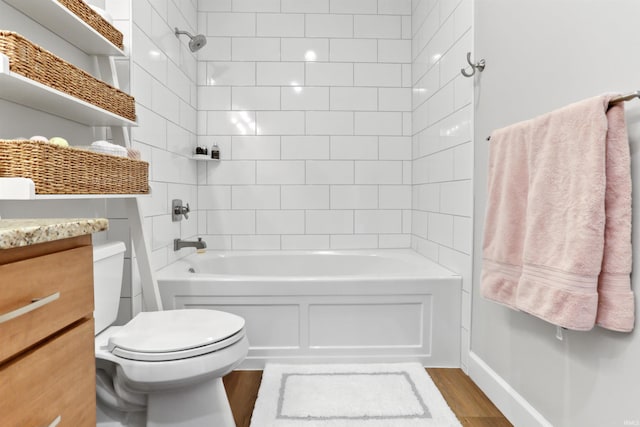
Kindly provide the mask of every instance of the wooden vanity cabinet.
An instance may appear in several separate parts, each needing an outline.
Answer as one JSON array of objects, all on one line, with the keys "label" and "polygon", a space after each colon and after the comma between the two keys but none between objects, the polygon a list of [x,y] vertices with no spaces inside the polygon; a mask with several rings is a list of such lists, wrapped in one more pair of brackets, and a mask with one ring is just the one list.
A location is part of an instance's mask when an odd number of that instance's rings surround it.
[{"label": "wooden vanity cabinet", "polygon": [[47,427],[51,426],[92,427],[96,425],[93,299],[93,260],[90,234],[29,246],[0,250],[0,427]]}]

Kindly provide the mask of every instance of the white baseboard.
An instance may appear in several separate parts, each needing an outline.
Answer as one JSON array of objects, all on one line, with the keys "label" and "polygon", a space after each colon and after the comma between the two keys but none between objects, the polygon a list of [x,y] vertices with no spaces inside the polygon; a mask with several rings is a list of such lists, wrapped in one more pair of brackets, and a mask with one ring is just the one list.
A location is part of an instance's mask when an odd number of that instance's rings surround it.
[{"label": "white baseboard", "polygon": [[514,426],[547,427],[553,427],[553,425],[548,421],[500,376],[483,361],[476,353],[469,352],[469,375],[473,380]]}]

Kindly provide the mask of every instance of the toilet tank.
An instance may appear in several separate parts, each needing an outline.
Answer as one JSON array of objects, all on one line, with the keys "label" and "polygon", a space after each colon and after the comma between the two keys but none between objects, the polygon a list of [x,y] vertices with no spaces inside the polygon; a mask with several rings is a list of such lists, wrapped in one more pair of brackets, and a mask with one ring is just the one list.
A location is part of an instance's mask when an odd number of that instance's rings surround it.
[{"label": "toilet tank", "polygon": [[111,325],[117,317],[123,276],[123,267],[125,247],[124,242],[111,242],[106,244],[96,245],[93,248],[94,303],[95,334],[97,334]]}]

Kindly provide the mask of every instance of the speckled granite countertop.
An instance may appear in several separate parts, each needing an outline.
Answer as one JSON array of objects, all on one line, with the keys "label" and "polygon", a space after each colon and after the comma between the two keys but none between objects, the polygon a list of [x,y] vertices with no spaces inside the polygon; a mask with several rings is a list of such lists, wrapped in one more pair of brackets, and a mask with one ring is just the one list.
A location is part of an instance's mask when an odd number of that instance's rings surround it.
[{"label": "speckled granite countertop", "polygon": [[108,229],[108,220],[103,218],[60,218],[58,219],[8,219],[0,220],[0,249],[7,249],[31,245],[84,235],[106,230]]}]

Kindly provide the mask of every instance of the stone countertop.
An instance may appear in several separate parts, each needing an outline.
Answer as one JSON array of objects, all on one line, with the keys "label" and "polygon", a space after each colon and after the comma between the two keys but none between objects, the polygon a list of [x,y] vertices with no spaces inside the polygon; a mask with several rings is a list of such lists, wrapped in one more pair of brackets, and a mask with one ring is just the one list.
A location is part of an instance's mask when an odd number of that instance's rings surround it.
[{"label": "stone countertop", "polygon": [[6,219],[0,220],[0,249],[7,249],[31,245],[84,235],[106,230],[108,229],[108,220],[103,218],[59,218],[57,219]]}]

